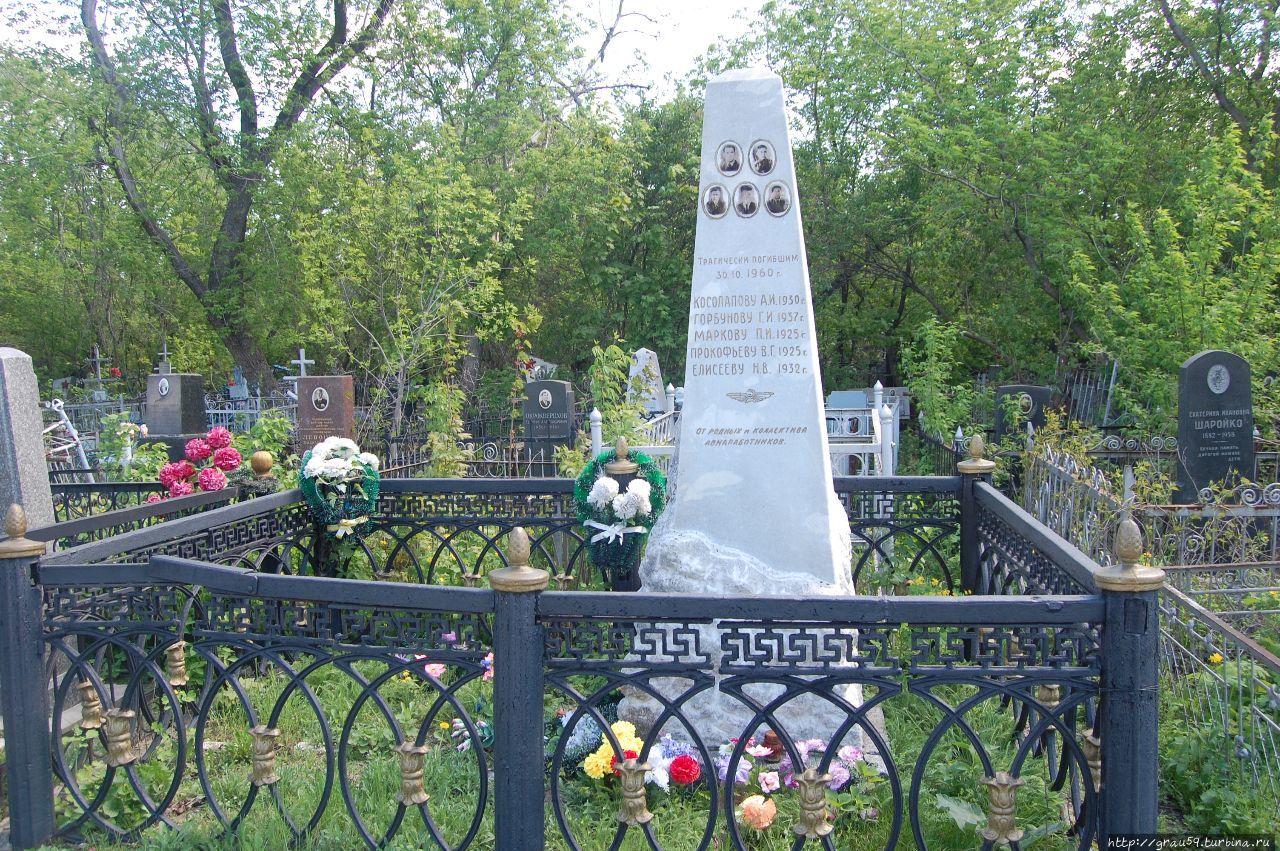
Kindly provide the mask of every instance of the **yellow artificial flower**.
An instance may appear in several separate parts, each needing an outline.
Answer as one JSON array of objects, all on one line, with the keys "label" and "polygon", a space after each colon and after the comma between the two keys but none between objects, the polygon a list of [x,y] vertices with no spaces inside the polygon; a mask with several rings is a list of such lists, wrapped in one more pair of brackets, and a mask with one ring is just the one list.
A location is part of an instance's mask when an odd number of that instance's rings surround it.
[{"label": "yellow artificial flower", "polygon": [[589,777],[597,780],[601,779],[612,770],[612,760],[613,756],[611,748],[606,745],[586,757],[583,764],[584,770]]},{"label": "yellow artificial flower", "polygon": [[631,722],[623,720],[619,720],[614,722],[610,725],[610,729],[619,740],[626,738],[630,738],[634,739],[636,736],[636,728]]},{"label": "yellow artificial flower", "polygon": [[1221,664],[1224,660],[1224,656],[1218,652],[1213,652],[1208,658],[1208,664],[1215,665]]},{"label": "yellow artificial flower", "polygon": [[449,722],[445,721],[440,721],[438,727],[442,730],[449,730],[451,726]]}]

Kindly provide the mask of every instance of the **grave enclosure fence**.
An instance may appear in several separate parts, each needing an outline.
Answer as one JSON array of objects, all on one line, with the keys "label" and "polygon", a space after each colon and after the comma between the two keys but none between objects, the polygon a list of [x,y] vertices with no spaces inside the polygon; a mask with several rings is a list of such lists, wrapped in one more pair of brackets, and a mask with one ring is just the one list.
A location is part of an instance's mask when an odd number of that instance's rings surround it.
[{"label": "grave enclosure fence", "polygon": [[[1276,550],[1280,529],[1280,503],[1276,485],[1264,488],[1247,485],[1234,492],[1239,503],[1198,506],[1136,505],[1132,511],[1143,527],[1148,562],[1164,566],[1168,579],[1159,596],[1161,615],[1160,669],[1162,692],[1162,722],[1179,731],[1188,748],[1202,741],[1206,751],[1223,755],[1223,783],[1231,781],[1257,795],[1275,823],[1280,823],[1280,642],[1280,565]],[[1113,563],[1108,546],[1121,513],[1123,498],[1112,492],[1105,473],[1051,447],[1036,444],[1028,454],[1021,499],[1028,512],[1102,565]],[[1130,462],[1148,456],[1144,447],[1162,456],[1175,450],[1168,444],[1128,442],[1109,437],[1098,454]],[[1271,635],[1270,646],[1254,638]]]},{"label": "grave enclosure fence", "polygon": [[[1087,848],[1104,833],[1155,830],[1156,593],[1102,582],[1093,563],[1020,510],[980,476],[835,480],[856,543],[854,568],[865,587],[882,581],[887,563],[955,592],[956,597],[742,598],[598,593],[580,529],[571,515],[571,481],[387,480],[370,533],[360,544],[327,551],[294,491],[226,505],[47,555],[14,521],[0,546],[1,674],[10,778],[12,835],[15,847],[32,847],[47,839],[133,838],[154,825],[179,826],[196,811],[228,831],[245,831],[265,812],[284,841],[330,833],[373,848],[405,842],[443,848],[616,848],[637,831],[653,847],[748,847],[747,828],[734,816],[742,791],[716,781],[717,761],[731,779],[750,761],[749,739],[774,730],[800,790],[778,792],[778,821],[790,847],[842,848],[871,831],[873,847],[954,848],[934,835],[938,796],[966,799],[986,823],[963,834],[965,847],[987,847],[1056,825],[1069,847]],[[619,689],[658,696],[664,713],[616,779],[590,780],[569,751],[575,735],[624,750],[609,722]],[[661,747],[660,728],[675,730],[703,767],[701,780],[668,796],[636,782]],[[700,742],[685,716],[686,704],[715,687],[749,712],[738,743]],[[854,744],[885,773],[857,777],[832,801],[874,800],[877,817],[846,803],[837,812],[822,793],[823,775],[840,771],[839,743]],[[821,750],[788,727],[789,709],[803,699],[829,703],[844,719]],[[877,715],[911,713],[924,730],[910,747],[887,735]],[[1053,798],[1053,815],[1032,814],[1040,798]],[[861,703],[844,696],[850,684],[862,688]],[[664,699],[661,684],[683,685]],[[53,679],[52,692],[29,687]]]}]

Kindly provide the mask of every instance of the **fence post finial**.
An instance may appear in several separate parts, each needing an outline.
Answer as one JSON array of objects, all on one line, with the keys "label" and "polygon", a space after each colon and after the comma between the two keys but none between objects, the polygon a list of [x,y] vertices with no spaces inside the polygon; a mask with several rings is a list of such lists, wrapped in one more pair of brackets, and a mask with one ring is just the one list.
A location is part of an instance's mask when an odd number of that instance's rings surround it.
[{"label": "fence post finial", "polygon": [[1158,590],[1164,584],[1165,572],[1160,568],[1140,564],[1143,552],[1142,535],[1140,528],[1132,515],[1132,495],[1130,483],[1126,475],[1126,495],[1113,544],[1113,551],[1117,563],[1101,570],[1095,576],[1098,586],[1104,590],[1132,592]]},{"label": "fence post finial", "polygon": [[488,574],[490,587],[497,591],[512,592],[529,592],[546,590],[551,576],[547,571],[534,568],[530,565],[531,547],[529,536],[523,527],[515,526],[508,536],[508,567],[497,569]]},{"label": "fence post finial", "polygon": [[0,543],[0,559],[17,559],[38,556],[43,554],[46,546],[43,542],[28,540],[25,536],[27,531],[27,522],[26,513],[20,504],[10,504],[5,516],[5,533],[8,537]]},{"label": "fence post finial", "polygon": [[985,442],[980,431],[975,433],[969,442],[969,457],[958,463],[957,468],[958,472],[965,475],[989,476],[996,470],[996,463],[984,457],[986,451]]}]

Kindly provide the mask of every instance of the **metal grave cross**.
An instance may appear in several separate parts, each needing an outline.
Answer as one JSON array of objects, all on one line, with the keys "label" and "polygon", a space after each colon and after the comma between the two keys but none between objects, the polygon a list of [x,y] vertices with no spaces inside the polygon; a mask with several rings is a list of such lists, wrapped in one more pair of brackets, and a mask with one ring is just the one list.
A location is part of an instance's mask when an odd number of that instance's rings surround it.
[{"label": "metal grave cross", "polygon": [[305,348],[300,348],[298,358],[289,362],[298,366],[298,377],[306,377],[306,366],[315,364],[315,360],[307,359],[305,353]]},{"label": "metal grave cross", "polygon": [[160,356],[160,361],[154,371],[160,374],[172,374],[172,367],[169,358],[169,354],[167,339],[163,341],[162,350],[158,353]]},{"label": "metal grave cross", "polygon": [[92,348],[92,357],[86,361],[93,365],[95,370],[95,377],[99,384],[102,380],[101,370],[102,372],[102,365],[111,363],[111,359],[101,358],[98,346],[94,345]]}]

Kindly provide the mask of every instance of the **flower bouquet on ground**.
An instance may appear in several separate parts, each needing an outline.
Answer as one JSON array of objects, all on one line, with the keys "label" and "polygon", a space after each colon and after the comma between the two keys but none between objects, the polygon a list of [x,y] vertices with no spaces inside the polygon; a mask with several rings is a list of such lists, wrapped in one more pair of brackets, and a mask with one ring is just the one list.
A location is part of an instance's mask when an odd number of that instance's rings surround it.
[{"label": "flower bouquet on ground", "polygon": [[314,519],[337,541],[350,535],[359,536],[371,529],[370,516],[374,510],[379,492],[380,480],[377,457],[370,453],[361,452],[355,441],[331,436],[306,452],[301,461],[300,489]]},{"label": "flower bouquet on ground", "polygon": [[665,505],[667,479],[652,458],[642,453],[631,453],[624,437],[620,438],[616,447],[601,453],[585,467],[575,482],[574,497],[578,520],[587,528],[592,562],[609,576],[614,590],[639,590],[638,564],[643,540]]}]

